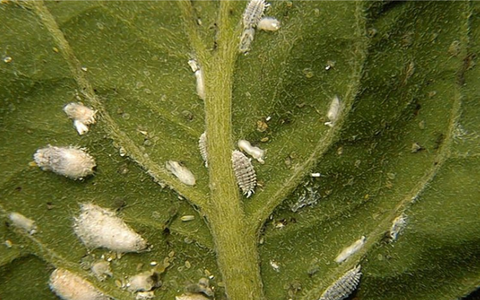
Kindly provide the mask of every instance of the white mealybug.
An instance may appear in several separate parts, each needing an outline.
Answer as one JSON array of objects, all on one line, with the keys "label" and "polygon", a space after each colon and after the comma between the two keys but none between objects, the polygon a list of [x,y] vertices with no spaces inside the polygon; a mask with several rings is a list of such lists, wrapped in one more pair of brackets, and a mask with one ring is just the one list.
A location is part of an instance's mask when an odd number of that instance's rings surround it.
[{"label": "white mealybug", "polygon": [[362,275],[361,271],[361,267],[360,265],[345,273],[345,274],[328,287],[320,297],[319,300],[341,300],[347,298],[357,287],[360,281],[361,275]]},{"label": "white mealybug", "polygon": [[362,236],[362,237],[349,246],[343,249],[339,255],[335,258],[335,262],[340,263],[346,260],[352,255],[362,248],[366,240],[366,236]]},{"label": "white mealybug", "polygon": [[88,132],[88,125],[95,123],[95,119],[96,111],[90,108],[85,106],[81,103],[75,103],[73,102],[66,105],[63,109],[69,118],[73,119],[74,123],[74,126],[79,134],[82,135]]},{"label": "white mealybug", "polygon": [[332,127],[336,124],[335,123],[337,120],[341,111],[341,104],[339,99],[338,96],[335,96],[332,100],[330,105],[329,110],[327,114],[327,118],[330,120],[327,122],[325,122],[325,125]]},{"label": "white mealybug", "polygon": [[188,60],[188,63],[192,70],[192,72],[195,72],[200,69],[200,68],[196,60],[195,59],[192,59]]},{"label": "white mealybug", "polygon": [[264,165],[265,161],[263,160],[265,152],[265,151],[257,147],[253,146],[252,146],[250,142],[246,140],[239,140],[237,144],[240,150],[244,151],[245,152]]},{"label": "white mealybug", "polygon": [[110,268],[110,264],[108,261],[102,260],[98,260],[92,264],[90,269],[95,276],[99,281],[104,281],[107,277],[108,276],[112,278],[113,274]]},{"label": "white mealybug", "polygon": [[206,132],[203,132],[199,139],[199,148],[201,156],[205,163],[205,167],[208,167],[208,163],[207,144],[207,139]]},{"label": "white mealybug", "polygon": [[407,221],[407,217],[403,214],[401,214],[401,215],[394,219],[391,227],[389,233],[389,237],[391,241],[395,241],[400,233],[402,232],[406,225]]},{"label": "white mealybug", "polygon": [[16,212],[13,212],[9,214],[9,218],[13,225],[24,230],[30,234],[32,234],[36,233],[37,229],[37,227],[32,219],[30,219],[21,214]]},{"label": "white mealybug", "polygon": [[195,293],[186,293],[188,294],[184,294],[175,297],[175,300],[208,300],[210,299],[206,297],[201,294]]},{"label": "white mealybug", "polygon": [[257,29],[263,30],[266,31],[276,31],[281,28],[280,21],[275,18],[271,17],[264,17],[258,22]]},{"label": "white mealybug", "polygon": [[134,231],[120,218],[116,216],[115,212],[98,206],[91,203],[86,203],[81,205],[81,214],[75,219],[74,226],[74,230],[76,234],[81,240],[87,248],[106,248],[113,251],[120,252],[138,252],[147,248],[147,243],[141,236]]},{"label": "white mealybug", "polygon": [[204,80],[203,71],[201,68],[194,72],[196,79],[196,87],[197,95],[201,98],[199,99],[205,100],[206,96],[205,91],[205,85]]},{"label": "white mealybug", "polygon": [[50,276],[49,285],[52,291],[61,298],[65,300],[106,300],[111,299],[99,291],[89,282],[85,280],[79,276],[71,272],[64,269],[55,269]]},{"label": "white mealybug", "polygon": [[253,166],[249,158],[248,158],[241,152],[235,149],[232,154],[232,160],[234,172],[239,186],[242,191],[247,198],[253,195],[256,184],[256,174]]},{"label": "white mealybug", "polygon": [[129,278],[129,280],[127,284],[127,289],[131,292],[143,292],[150,291],[155,288],[159,286],[160,282],[159,279],[159,274],[153,271],[147,271],[138,274]]},{"label": "white mealybug", "polygon": [[195,185],[196,181],[195,177],[191,171],[182,164],[176,161],[167,161],[166,164],[166,169],[168,170],[175,176],[183,183],[191,186]]},{"label": "white mealybug", "polygon": [[34,155],[34,159],[37,165],[43,170],[53,171],[55,173],[74,179],[81,179],[89,175],[93,174],[93,169],[96,165],[94,159],[84,150],[86,149],[73,146],[63,147],[57,147],[49,145],[49,147],[38,149]]},{"label": "white mealybug", "polygon": [[246,53],[250,50],[250,46],[254,39],[255,32],[254,28],[247,28],[249,29],[245,29],[242,34],[239,46],[239,52],[242,53]]},{"label": "white mealybug", "polygon": [[264,14],[265,8],[269,6],[270,5],[263,0],[251,0],[247,5],[243,15],[243,21],[244,29],[253,28],[251,27],[256,27],[258,23]]}]

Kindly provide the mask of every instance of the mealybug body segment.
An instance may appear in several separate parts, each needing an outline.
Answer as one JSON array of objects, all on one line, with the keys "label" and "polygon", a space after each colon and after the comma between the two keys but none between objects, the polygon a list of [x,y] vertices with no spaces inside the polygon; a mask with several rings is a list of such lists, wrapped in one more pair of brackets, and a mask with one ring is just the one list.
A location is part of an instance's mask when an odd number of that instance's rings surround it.
[{"label": "mealybug body segment", "polygon": [[235,149],[232,154],[232,160],[234,172],[239,186],[242,191],[247,198],[253,195],[256,184],[256,174],[253,166],[249,158],[248,158],[241,152]]},{"label": "mealybug body segment", "polygon": [[258,29],[266,31],[277,31],[281,26],[280,21],[275,18],[271,17],[264,17],[263,19],[262,17],[258,23],[257,28]]},{"label": "mealybug body segment", "polygon": [[330,120],[327,122],[325,122],[325,125],[332,127],[334,126],[340,114],[341,110],[341,104],[339,99],[338,96],[335,96],[332,100],[331,104],[330,105],[329,110],[327,114],[327,118]]},{"label": "mealybug body segment", "polygon": [[182,164],[176,161],[167,161],[166,164],[166,169],[168,170],[175,176],[183,183],[191,186],[195,185],[196,181],[195,177],[191,171]]},{"label": "mealybug body segment", "polygon": [[137,252],[146,249],[147,245],[146,241],[138,234],[134,231],[121,219],[112,211],[98,206],[91,203],[86,203],[81,205],[81,214],[75,219],[74,226],[74,230],[76,234],[81,240],[87,248],[106,248],[113,251],[120,252]]},{"label": "mealybug body segment", "polygon": [[30,234],[34,234],[37,230],[37,227],[32,219],[30,219],[21,214],[16,212],[13,212],[9,214],[9,218],[13,225],[24,230]]},{"label": "mealybug body segment", "polygon": [[341,300],[347,298],[357,287],[360,281],[361,275],[362,275],[361,271],[361,267],[360,265],[345,273],[342,277],[337,280],[325,290],[323,294],[320,296],[319,300]]},{"label": "mealybug body segment", "polygon": [[88,132],[88,125],[95,123],[95,119],[96,111],[88,107],[87,107],[80,103],[75,103],[73,102],[66,105],[63,109],[67,116],[74,121],[74,126],[79,134],[82,135]]},{"label": "mealybug body segment", "polygon": [[205,167],[208,167],[208,162],[207,143],[207,139],[206,132],[205,132],[200,136],[199,141],[199,148],[201,156],[205,163]]},{"label": "mealybug body segment", "polygon": [[252,28],[257,26],[258,23],[264,14],[265,8],[269,6],[270,5],[263,0],[251,0],[248,4],[244,12],[243,17],[243,21],[244,29]]},{"label": "mealybug body segment", "polygon": [[255,33],[255,29],[253,28],[247,28],[249,29],[245,29],[242,34],[239,46],[239,52],[242,53],[246,53],[250,50],[250,46],[254,39]]},{"label": "mealybug body segment", "polygon": [[343,249],[339,255],[334,260],[338,263],[340,263],[346,260],[352,255],[362,248],[366,240],[366,236],[362,236],[362,237],[349,246]]},{"label": "mealybug body segment", "polygon": [[390,241],[395,241],[400,233],[402,232],[405,227],[407,223],[407,217],[403,214],[401,214],[401,215],[394,219],[392,225],[390,229],[389,234]]},{"label": "mealybug body segment", "polygon": [[71,272],[64,269],[55,269],[50,276],[49,285],[52,291],[61,298],[65,300],[106,300],[111,299],[99,291],[89,282],[85,280],[79,276]]},{"label": "mealybug body segment", "polygon": [[93,169],[96,165],[94,159],[82,148],[72,146],[66,147],[57,147],[49,145],[47,148],[38,149],[34,155],[34,159],[37,165],[43,170],[53,171],[55,173],[74,179],[81,179],[89,175],[93,174]]},{"label": "mealybug body segment", "polygon": [[264,157],[265,151],[257,147],[253,146],[252,146],[250,142],[246,140],[239,140],[237,146],[238,144],[239,149],[243,151],[251,156],[258,161],[263,164],[265,163],[263,159]]}]

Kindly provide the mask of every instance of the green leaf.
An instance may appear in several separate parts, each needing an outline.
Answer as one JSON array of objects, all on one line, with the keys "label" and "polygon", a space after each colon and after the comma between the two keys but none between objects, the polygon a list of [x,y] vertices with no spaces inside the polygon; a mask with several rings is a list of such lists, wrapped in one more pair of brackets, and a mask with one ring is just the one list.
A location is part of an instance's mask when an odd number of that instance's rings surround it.
[{"label": "green leaf", "polygon": [[[0,298],[56,299],[48,289],[48,277],[54,268],[65,268],[89,280],[96,288],[118,300],[135,298],[125,287],[128,277],[159,266],[162,286],[155,290],[155,299],[174,299],[202,277],[208,277],[218,299],[318,299],[324,290],[347,271],[360,264],[363,272],[356,299],[451,299],[465,296],[479,286],[479,182],[478,68],[474,62],[480,50],[480,6],[475,2],[306,2],[274,1],[265,13],[283,22],[278,32],[256,31],[249,53],[239,54],[238,47],[243,28],[241,21],[247,2],[234,1],[80,2],[38,2],[0,3],[1,61],[0,66],[0,153],[4,160],[0,174],[0,238]],[[114,211],[152,246],[147,252],[118,255],[105,249],[86,249],[71,228],[81,203],[91,202]],[[49,144],[56,146],[76,145],[87,148],[98,164],[94,175],[82,180],[71,180],[32,165],[34,151]],[[238,139],[246,139],[266,151],[265,164],[252,160],[259,181],[254,195],[246,199],[238,189],[230,158]],[[98,111],[97,120],[86,135],[79,136],[61,108],[69,102],[82,102]],[[196,186],[185,186],[164,167],[167,160],[181,161],[196,176]],[[88,270],[91,262],[102,257],[111,261],[112,276],[101,282]],[[7,216],[16,211],[35,221],[39,232],[31,235],[14,226]],[[203,102],[196,93],[195,77],[186,61],[196,58],[204,74],[206,98]],[[365,235],[365,245],[341,264],[334,261],[341,250]],[[342,111],[332,127],[326,126],[327,112],[334,95],[340,98]],[[386,237],[395,218],[406,215],[406,226],[394,241]],[[198,137],[207,131],[208,169],[198,151]],[[181,221],[187,215],[195,217],[191,222]]]}]

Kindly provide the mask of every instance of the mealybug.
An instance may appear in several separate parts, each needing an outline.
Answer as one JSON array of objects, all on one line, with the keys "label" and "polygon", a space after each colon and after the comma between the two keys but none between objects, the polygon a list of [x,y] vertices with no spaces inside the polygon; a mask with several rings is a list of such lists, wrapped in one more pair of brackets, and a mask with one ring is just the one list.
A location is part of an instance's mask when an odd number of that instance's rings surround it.
[{"label": "mealybug", "polygon": [[205,91],[205,85],[204,80],[203,71],[201,68],[194,72],[196,79],[196,85],[197,95],[201,98],[199,99],[205,100],[206,96]]},{"label": "mealybug", "polygon": [[256,27],[258,23],[264,14],[265,8],[269,6],[270,5],[263,0],[251,0],[248,4],[244,12],[243,17],[243,21],[244,29],[253,28],[251,27]]},{"label": "mealybug", "polygon": [[341,300],[347,298],[357,287],[360,281],[361,275],[362,275],[361,271],[361,267],[360,265],[345,273],[344,275],[328,287],[320,297],[319,300]]},{"label": "mealybug", "polygon": [[242,191],[247,198],[253,195],[256,184],[256,174],[253,166],[249,158],[248,158],[241,152],[235,149],[232,154],[232,160],[234,172],[239,186]]},{"label": "mealybug", "polygon": [[36,233],[37,229],[37,227],[32,219],[30,219],[21,214],[16,212],[13,212],[9,214],[9,218],[13,225],[24,230],[30,234],[32,234]]},{"label": "mealybug", "polygon": [[331,104],[330,105],[329,110],[327,114],[327,118],[330,120],[327,122],[325,122],[325,125],[332,127],[334,126],[339,116],[341,110],[341,106],[339,98],[336,95],[332,100]]},{"label": "mealybug", "polygon": [[250,50],[250,46],[254,39],[255,31],[253,28],[247,28],[249,29],[245,29],[242,34],[239,46],[239,52],[242,53],[246,53]]},{"label": "mealybug", "polygon": [[362,237],[349,246],[343,249],[339,255],[335,258],[336,263],[341,263],[347,259],[352,255],[362,248],[366,240],[366,236],[362,236]]},{"label": "mealybug", "polygon": [[112,272],[110,268],[110,264],[108,261],[102,260],[98,260],[92,264],[90,269],[95,276],[99,281],[103,281],[104,280],[109,276],[113,276]]},{"label": "mealybug", "polygon": [[74,126],[79,134],[82,135],[88,132],[88,125],[95,123],[95,117],[96,111],[90,108],[85,106],[81,103],[75,103],[73,102],[66,105],[63,109],[69,118],[73,119],[74,123]]},{"label": "mealybug", "polygon": [[53,292],[60,297],[65,300],[106,300],[111,299],[99,291],[89,282],[85,280],[79,276],[71,272],[64,269],[55,269],[50,276],[49,285]]},{"label": "mealybug", "polygon": [[147,271],[138,274],[129,278],[129,280],[127,284],[127,289],[131,292],[142,292],[149,291],[159,286],[161,283],[159,280],[159,274],[153,271]]},{"label": "mealybug", "polygon": [[208,300],[210,299],[206,297],[201,294],[195,293],[186,293],[175,297],[175,300]]},{"label": "mealybug", "polygon": [[34,159],[37,165],[43,170],[48,170],[61,175],[74,179],[81,179],[89,175],[93,174],[93,169],[96,165],[94,159],[89,154],[85,152],[85,149],[73,146],[63,147],[57,147],[49,145],[47,148],[38,149],[34,155]]},{"label": "mealybug", "polygon": [[200,68],[196,60],[194,59],[190,59],[188,62],[188,63],[192,70],[192,72],[195,72],[200,69]]},{"label": "mealybug", "polygon": [[74,226],[74,230],[76,234],[81,240],[87,248],[106,248],[113,251],[120,252],[137,252],[146,249],[147,245],[146,241],[138,234],[134,231],[121,219],[112,211],[98,206],[91,203],[86,203],[81,205],[81,214],[75,219]]},{"label": "mealybug", "polygon": [[257,147],[253,146],[252,146],[250,142],[246,140],[239,140],[237,146],[238,144],[239,149],[245,152],[261,163],[263,164],[265,163],[263,159],[264,157],[265,151]]},{"label": "mealybug", "polygon": [[401,215],[394,219],[391,227],[389,233],[389,237],[390,241],[395,241],[400,233],[402,232],[406,225],[407,221],[407,217],[403,214],[401,214]]},{"label": "mealybug", "polygon": [[207,144],[207,139],[206,132],[203,132],[199,139],[199,148],[201,156],[205,163],[205,167],[208,167],[208,163]]},{"label": "mealybug", "polygon": [[264,17],[258,22],[257,29],[263,30],[266,31],[277,31],[280,27],[280,21],[275,18],[271,17]]},{"label": "mealybug", "polygon": [[166,164],[166,169],[168,170],[175,176],[183,183],[191,186],[195,185],[196,181],[195,177],[191,171],[182,164],[176,161],[167,161]]}]

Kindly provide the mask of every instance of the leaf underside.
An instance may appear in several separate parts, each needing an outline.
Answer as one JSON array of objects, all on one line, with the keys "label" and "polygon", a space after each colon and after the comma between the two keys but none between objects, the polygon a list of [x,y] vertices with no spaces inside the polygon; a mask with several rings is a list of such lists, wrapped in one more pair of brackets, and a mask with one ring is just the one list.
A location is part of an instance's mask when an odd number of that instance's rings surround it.
[{"label": "leaf underside", "polygon": [[[480,286],[480,224],[479,220],[480,140],[478,93],[480,70],[474,63],[480,51],[480,4],[476,2],[366,2],[274,1],[265,13],[283,22],[279,32],[256,32],[250,53],[237,56],[232,70],[231,141],[245,139],[267,151],[264,165],[252,160],[259,180],[255,195],[241,201],[247,227],[257,232],[261,276],[266,299],[318,299],[326,287],[359,263],[363,274],[355,299],[456,299],[468,294]],[[48,286],[48,278],[54,267],[63,267],[82,275],[104,292],[117,299],[134,299],[134,295],[116,285],[127,277],[151,269],[150,262],[162,263],[166,257],[172,263],[161,276],[162,286],[155,291],[156,299],[171,299],[183,293],[186,286],[210,275],[216,299],[226,299],[221,269],[216,261],[215,242],[208,220],[210,188],[209,175],[198,150],[198,140],[209,117],[196,93],[195,77],[186,61],[194,57],[209,69],[222,46],[222,30],[241,33],[241,16],[247,2],[194,1],[181,4],[172,1],[140,2],[71,2],[67,1],[45,2],[43,11],[33,5],[5,1],[0,4],[1,59],[0,64],[0,154],[4,158],[0,172],[0,299],[57,299]],[[90,202],[114,210],[153,246],[149,252],[125,254],[120,258],[104,249],[87,250],[73,233],[72,224],[81,203]],[[49,145],[76,145],[87,148],[98,164],[94,176],[76,182],[31,165],[36,149]],[[62,110],[64,105],[75,100],[100,110],[98,121],[85,136],[79,136]],[[195,175],[197,184],[188,188],[164,170],[166,160],[182,161]],[[87,262],[105,255],[112,258],[113,276],[100,283],[85,266]],[[14,210],[36,221],[39,230],[32,237],[11,225],[7,216]],[[362,249],[340,265],[333,260],[342,250],[364,235],[367,241]],[[324,125],[330,101],[337,94],[343,109],[333,128]],[[385,238],[393,220],[404,213],[407,224],[394,243]],[[229,5],[228,24],[217,21],[223,5]],[[221,83],[206,74],[207,94]],[[194,215],[193,221],[182,222],[181,216]],[[61,40],[52,28],[60,28],[65,44]],[[219,224],[228,230],[229,220]]]}]

